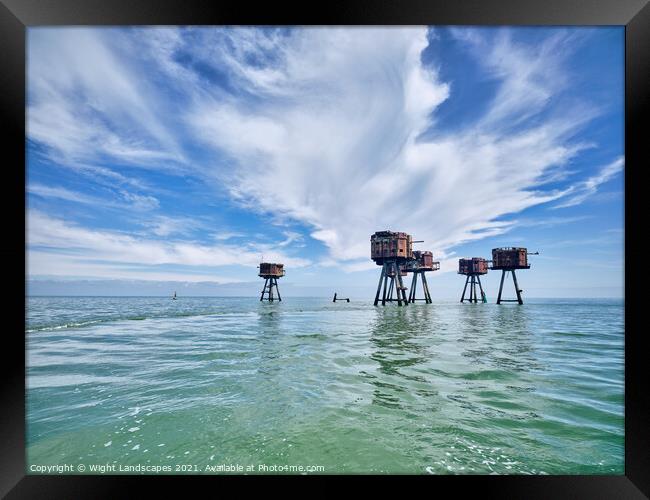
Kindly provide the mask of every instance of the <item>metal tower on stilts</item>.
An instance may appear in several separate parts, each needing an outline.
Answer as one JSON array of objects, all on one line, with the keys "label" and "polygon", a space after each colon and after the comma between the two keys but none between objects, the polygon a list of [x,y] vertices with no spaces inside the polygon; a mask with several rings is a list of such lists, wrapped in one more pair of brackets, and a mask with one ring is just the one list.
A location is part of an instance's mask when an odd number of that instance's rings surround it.
[{"label": "metal tower on stilts", "polygon": [[403,277],[407,276],[408,272],[405,268],[401,267],[396,260],[386,261],[382,266],[382,270],[374,303],[374,305],[378,305],[381,293],[381,302],[383,306],[388,302],[396,301],[399,306],[408,305],[408,300],[406,296],[407,287],[405,287]]},{"label": "metal tower on stilts", "polygon": [[486,296],[483,290],[479,275],[485,275],[488,271],[488,261],[483,258],[474,257],[470,259],[459,259],[459,267],[458,274],[466,275],[466,280],[460,301],[462,304],[465,300],[465,296],[469,284],[469,295],[468,302],[473,303],[479,302],[476,288],[477,283],[481,294],[481,302],[487,302]]},{"label": "metal tower on stilts", "polygon": [[[413,260],[407,263],[407,269],[413,272],[413,276],[409,293],[408,302],[413,303],[417,300],[424,300],[427,304],[432,303],[425,272],[440,270],[440,263],[436,261],[433,261],[432,252],[428,251],[413,251]],[[418,276],[420,277],[424,298],[420,299],[416,298],[416,293],[418,280]]]},{"label": "metal tower on stilts", "polygon": [[[491,269],[496,270],[502,270],[499,290],[496,304],[504,302],[516,302],[523,305],[523,300],[521,294],[522,290],[519,288],[516,275],[515,270],[520,269],[530,269],[527,259],[527,255],[538,255],[540,252],[529,253],[526,248],[514,247],[505,247],[501,248],[496,248],[492,250],[492,265]],[[515,299],[501,299],[505,277],[507,272],[511,272],[517,298]]]},{"label": "metal tower on stilts", "polygon": [[275,299],[275,293],[277,293],[277,300],[282,301],[277,282],[277,279],[285,275],[285,271],[282,264],[274,263],[261,263],[259,267],[260,270],[258,275],[263,278],[265,278],[265,283],[260,297],[260,301],[265,300],[265,295],[267,300],[272,303]]},{"label": "metal tower on stilts", "polygon": [[[406,289],[402,277],[408,273],[406,266],[407,262],[413,259],[412,242],[411,235],[402,232],[380,231],[371,236],[371,257],[377,265],[381,265],[382,269],[374,302],[375,307],[379,302],[381,297],[382,306],[389,302],[397,301],[399,306],[408,305],[409,302],[406,295]],[[395,291],[396,299],[392,298]]]}]

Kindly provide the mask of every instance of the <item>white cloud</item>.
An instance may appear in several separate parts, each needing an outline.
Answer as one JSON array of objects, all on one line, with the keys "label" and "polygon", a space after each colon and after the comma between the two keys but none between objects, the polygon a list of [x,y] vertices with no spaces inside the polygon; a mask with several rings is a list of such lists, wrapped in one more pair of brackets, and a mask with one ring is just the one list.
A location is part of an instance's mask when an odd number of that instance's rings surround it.
[{"label": "white cloud", "polygon": [[299,233],[292,231],[285,231],[284,234],[285,238],[286,239],[276,244],[280,247],[285,247],[291,245],[302,242],[304,240],[303,236]]},{"label": "white cloud", "polygon": [[155,209],[159,207],[159,201],[155,197],[148,195],[141,195],[125,191],[121,191],[122,197],[131,205],[133,209],[143,211],[147,211]]},{"label": "white cloud", "polygon": [[564,63],[577,45],[578,36],[575,31],[559,30],[541,42],[532,46],[513,41],[510,30],[504,29],[498,31],[493,40],[480,35],[480,29],[471,38],[463,38],[463,34],[469,33],[466,28],[456,28],[451,31],[469,43],[479,63],[487,70],[488,74],[501,81],[497,94],[490,108],[481,119],[481,126],[485,128],[494,126],[503,127],[513,127],[520,124],[547,106],[552,99],[557,98],[560,92],[568,83],[567,72]]},{"label": "white cloud", "polygon": [[[290,217],[314,227],[312,237],[326,243],[334,260],[355,261],[349,269],[366,268],[360,261],[368,258],[368,238],[374,231],[387,228],[410,232],[441,254],[462,242],[502,233],[512,225],[497,219],[561,197],[565,191],[543,191],[540,187],[565,166],[587,144],[571,143],[571,137],[596,111],[582,107],[567,107],[523,127],[524,118],[539,117],[565,82],[562,49],[571,40],[560,32],[539,46],[518,45],[505,34],[492,46],[473,30],[467,47],[481,57],[486,70],[501,83],[489,110],[475,124],[454,134],[427,133],[427,140],[418,139],[435,118],[437,106],[449,97],[449,86],[430,68],[423,66],[420,56],[427,43],[425,28],[302,29],[285,39],[265,38],[262,44],[256,31],[242,30],[229,33],[234,45],[251,54],[278,48],[272,73],[247,64],[237,52],[225,60],[238,76],[247,97],[197,100],[187,119],[204,141],[233,159],[234,173],[219,178],[229,186],[232,195],[251,206]],[[251,101],[249,93],[260,97]]]},{"label": "white cloud", "polygon": [[[111,276],[109,270],[129,264],[152,266],[168,265],[203,266],[216,266],[239,265],[253,267],[259,265],[259,249],[254,245],[228,245],[222,244],[208,245],[185,241],[168,240],[162,241],[143,238],[114,231],[92,230],[57,219],[35,210],[29,210],[27,220],[27,233],[28,259],[32,264],[27,268],[30,275],[49,275],[61,273],[79,276],[92,270],[92,276]],[[265,256],[276,261],[284,262],[288,267],[303,267],[309,264],[308,260],[289,256],[268,245],[265,249]],[[103,268],[108,274],[98,274],[98,268]],[[165,273],[165,279],[170,279],[168,271],[160,271]],[[133,277],[137,273],[128,273]]]},{"label": "white cloud", "polygon": [[108,44],[109,31],[104,29],[72,28],[68,29],[46,28],[30,28],[28,51],[28,88],[27,137],[48,146],[55,155],[67,162],[76,162],[96,159],[104,155],[136,165],[145,165],[154,161],[157,169],[165,168],[169,162],[182,162],[184,158],[179,145],[158,116],[157,108],[164,101],[154,98],[155,90],[136,74]]},{"label": "white cloud", "polygon": [[28,192],[46,198],[56,198],[68,201],[89,204],[98,204],[102,201],[95,197],[89,196],[85,194],[67,189],[62,187],[52,186],[48,186],[37,183],[32,183],[27,186]]},{"label": "white cloud", "polygon": [[555,227],[570,224],[592,218],[594,216],[575,216],[573,217],[549,217],[536,219],[534,218],[525,218],[512,221],[518,225],[529,228],[532,227]]},{"label": "white cloud", "polygon": [[584,181],[580,182],[573,186],[567,191],[566,195],[570,195],[570,198],[560,203],[553,206],[553,208],[564,208],[574,206],[580,204],[590,196],[596,193],[600,185],[605,183],[611,179],[624,169],[624,159],[621,157],[609,164],[602,167],[597,174],[588,178]]},{"label": "white cloud", "polygon": [[159,215],[142,221],[142,225],[146,227],[155,235],[161,237],[166,237],[172,235],[177,235],[188,236],[193,232],[200,229],[207,229],[209,226],[197,217],[189,217],[175,216]]},{"label": "white cloud", "polygon": [[121,190],[119,199],[113,192],[103,193],[109,197],[103,198],[87,195],[83,193],[58,186],[48,186],[37,183],[32,183],[27,186],[27,191],[32,194],[45,198],[55,198],[73,202],[91,205],[96,207],[101,206],[125,210],[148,211],[155,209],[159,207],[159,201],[155,197],[148,195],[141,195]]},{"label": "white cloud", "polygon": [[235,238],[240,237],[246,236],[245,234],[240,232],[227,231],[223,231],[221,232],[212,234],[211,237],[213,240],[220,241],[224,241]]},{"label": "white cloud", "polygon": [[240,279],[202,272],[194,272],[186,270],[182,272],[167,271],[147,266],[131,267],[119,262],[106,262],[98,263],[84,257],[32,250],[27,253],[27,269],[29,277],[63,279],[109,279],[113,280],[128,279],[138,279],[156,281],[162,281],[173,280],[187,282],[198,282],[211,281],[221,283],[234,283],[243,282]]}]

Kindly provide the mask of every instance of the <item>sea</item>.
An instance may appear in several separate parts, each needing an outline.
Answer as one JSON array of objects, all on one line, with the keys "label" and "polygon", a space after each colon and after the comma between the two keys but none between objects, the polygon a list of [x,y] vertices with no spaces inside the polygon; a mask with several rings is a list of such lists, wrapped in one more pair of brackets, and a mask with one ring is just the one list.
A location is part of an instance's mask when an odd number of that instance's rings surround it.
[{"label": "sea", "polygon": [[26,474],[597,474],[624,474],[624,301],[619,299],[529,299],[524,305],[446,301],[374,307],[371,301],[334,302],[325,298],[283,297],[283,302],[260,302],[258,298],[213,297],[27,297],[26,302]]}]

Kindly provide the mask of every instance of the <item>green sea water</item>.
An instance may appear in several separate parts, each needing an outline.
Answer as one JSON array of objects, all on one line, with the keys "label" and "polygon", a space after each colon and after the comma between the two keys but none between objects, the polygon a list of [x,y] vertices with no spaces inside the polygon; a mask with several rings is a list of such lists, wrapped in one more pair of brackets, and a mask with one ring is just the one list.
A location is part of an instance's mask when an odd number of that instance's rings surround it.
[{"label": "green sea water", "polygon": [[[29,297],[26,310],[27,418],[27,474],[101,473],[164,473],[168,474],[271,473],[556,474],[624,474],[624,305],[622,300],[529,300],[525,305],[461,304],[454,302],[376,307],[370,302],[332,303],[329,299],[285,297],[281,303],[260,303],[256,298],[203,298]],[[69,465],[73,472],[47,467]]]}]

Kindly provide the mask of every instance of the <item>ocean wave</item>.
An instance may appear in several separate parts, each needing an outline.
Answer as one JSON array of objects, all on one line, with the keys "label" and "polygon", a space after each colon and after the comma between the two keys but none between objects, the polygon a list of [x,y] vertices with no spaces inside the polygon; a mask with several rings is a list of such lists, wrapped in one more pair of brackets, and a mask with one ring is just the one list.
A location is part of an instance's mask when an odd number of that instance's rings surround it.
[{"label": "ocean wave", "polygon": [[79,321],[59,323],[54,323],[45,325],[41,325],[30,328],[26,328],[25,332],[30,333],[55,330],[81,328],[92,325],[122,321],[140,321],[154,319],[159,319],[193,317],[238,314],[236,313],[226,313],[222,311],[210,311],[208,312],[188,312],[167,314],[135,315],[113,316],[83,321]]}]

